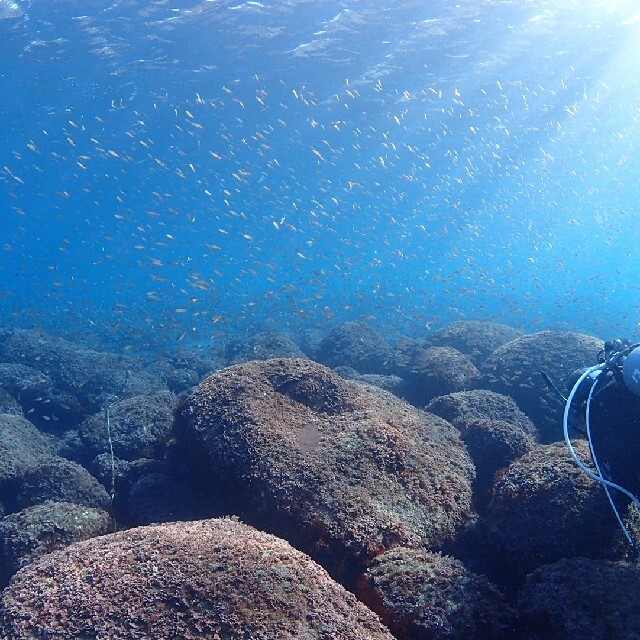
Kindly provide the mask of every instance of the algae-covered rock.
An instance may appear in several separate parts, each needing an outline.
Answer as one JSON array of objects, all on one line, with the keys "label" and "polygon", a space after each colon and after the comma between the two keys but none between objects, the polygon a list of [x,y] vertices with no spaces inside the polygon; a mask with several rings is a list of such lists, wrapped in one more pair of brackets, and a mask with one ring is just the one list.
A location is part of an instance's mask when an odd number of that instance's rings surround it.
[{"label": "algae-covered rock", "polygon": [[166,638],[186,640],[274,640],[394,640],[376,616],[308,557],[282,540],[230,519],[219,519],[142,527],[84,541],[40,558],[17,573],[0,599],[0,639],[5,640],[30,640],[37,637],[55,640],[77,640],[81,638],[143,640]]},{"label": "algae-covered rock", "polygon": [[278,359],[232,366],[204,380],[186,402],[177,423],[178,437],[188,459],[213,486],[225,483],[244,517],[272,531],[334,567],[370,558],[394,545],[438,547],[454,537],[459,526],[469,518],[473,465],[456,429],[439,417],[420,411],[381,389],[345,381],[333,371],[309,360]]}]

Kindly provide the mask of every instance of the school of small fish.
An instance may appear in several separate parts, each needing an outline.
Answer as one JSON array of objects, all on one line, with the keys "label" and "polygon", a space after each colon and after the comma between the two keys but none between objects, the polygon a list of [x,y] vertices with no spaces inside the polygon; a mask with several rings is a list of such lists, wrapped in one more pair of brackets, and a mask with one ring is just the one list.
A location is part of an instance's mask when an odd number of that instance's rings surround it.
[{"label": "school of small fish", "polygon": [[203,344],[230,334],[270,330],[301,331],[359,318],[395,334],[422,334],[458,319],[488,319],[534,330],[561,327],[607,335],[638,332],[638,213],[635,195],[639,168],[639,82],[633,68],[638,52],[640,13],[630,2],[439,2],[357,0],[278,0],[274,2],[208,0],[92,3],[0,0],[2,102],[0,310],[3,326],[40,326],[55,333],[92,335],[135,349],[142,345]]}]

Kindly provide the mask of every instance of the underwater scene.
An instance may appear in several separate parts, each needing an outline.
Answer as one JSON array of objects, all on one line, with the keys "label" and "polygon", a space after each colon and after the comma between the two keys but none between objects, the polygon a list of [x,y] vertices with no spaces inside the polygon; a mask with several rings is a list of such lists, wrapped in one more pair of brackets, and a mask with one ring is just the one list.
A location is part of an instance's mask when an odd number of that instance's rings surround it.
[{"label": "underwater scene", "polygon": [[0,640],[215,640],[640,640],[640,250],[640,77],[640,6],[632,0],[263,0],[0,0]]}]

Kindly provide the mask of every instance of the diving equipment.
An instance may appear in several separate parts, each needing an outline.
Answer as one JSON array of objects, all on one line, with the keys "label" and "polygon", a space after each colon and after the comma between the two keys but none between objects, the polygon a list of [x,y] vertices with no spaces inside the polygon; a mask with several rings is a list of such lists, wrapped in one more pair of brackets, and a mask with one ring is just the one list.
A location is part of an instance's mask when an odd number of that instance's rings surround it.
[{"label": "diving equipment", "polygon": [[[640,549],[624,522],[611,491],[619,492],[628,498],[640,511],[640,501],[634,493],[611,478],[605,476],[592,430],[592,412],[595,400],[609,387],[623,385],[635,398],[640,398],[640,343],[631,344],[628,340],[617,340],[606,342],[598,357],[599,364],[574,372],[570,379],[573,383],[565,405],[563,424],[564,439],[572,457],[581,470],[603,485],[609,502],[629,544],[636,554],[636,561],[640,561]],[[570,430],[577,414],[583,414],[586,428],[586,435],[591,453],[595,470],[591,469],[580,459],[571,442]]]}]

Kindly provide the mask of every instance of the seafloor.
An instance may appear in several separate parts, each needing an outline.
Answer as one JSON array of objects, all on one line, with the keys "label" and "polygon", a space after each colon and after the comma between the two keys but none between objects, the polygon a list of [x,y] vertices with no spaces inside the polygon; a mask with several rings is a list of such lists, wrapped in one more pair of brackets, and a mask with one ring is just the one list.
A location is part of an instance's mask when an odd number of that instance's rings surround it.
[{"label": "seafloor", "polygon": [[[640,576],[602,487],[575,466],[562,440],[563,403],[540,372],[548,374],[560,388],[576,368],[595,364],[602,340],[582,333],[547,331],[529,334],[493,322],[458,321],[420,340],[408,337],[391,343],[367,324],[350,321],[325,332],[265,333],[226,342],[220,349],[175,352],[161,357],[133,357],[104,352],[32,329],[0,329],[0,639],[94,639],[415,639],[446,640],[640,639]],[[574,446],[586,461],[590,450],[577,434]],[[638,529],[631,511],[628,527]]]}]

